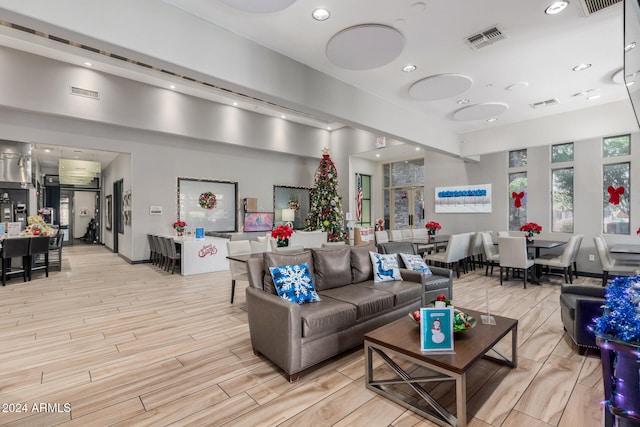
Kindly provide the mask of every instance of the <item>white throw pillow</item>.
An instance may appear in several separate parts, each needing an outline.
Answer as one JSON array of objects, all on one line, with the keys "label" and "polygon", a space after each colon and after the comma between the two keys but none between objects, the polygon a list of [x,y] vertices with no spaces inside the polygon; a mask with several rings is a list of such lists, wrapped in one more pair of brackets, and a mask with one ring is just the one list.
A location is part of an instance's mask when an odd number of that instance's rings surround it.
[{"label": "white throw pillow", "polygon": [[401,254],[400,255],[407,269],[424,273],[427,277],[433,274],[432,273],[428,266],[420,255],[410,254]]},{"label": "white throw pillow", "polygon": [[397,254],[380,254],[376,252],[370,252],[370,256],[372,261],[374,282],[378,283],[382,282],[391,281],[402,280],[397,260]]}]

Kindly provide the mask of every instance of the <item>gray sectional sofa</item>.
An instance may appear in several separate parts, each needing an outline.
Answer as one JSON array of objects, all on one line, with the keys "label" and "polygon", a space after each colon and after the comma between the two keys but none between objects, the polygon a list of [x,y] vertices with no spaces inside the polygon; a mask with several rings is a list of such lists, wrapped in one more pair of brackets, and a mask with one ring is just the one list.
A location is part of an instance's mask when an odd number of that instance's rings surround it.
[{"label": "gray sectional sofa", "polygon": [[[374,283],[370,251],[377,252],[375,245],[314,249],[295,254],[264,253],[262,257],[251,258],[248,262],[249,286],[246,291],[247,309],[252,347],[255,353],[263,355],[285,371],[293,383],[301,371],[329,358],[361,344],[365,333],[404,316],[420,307],[427,277],[421,273],[405,269],[401,270],[402,281]],[[278,297],[268,267],[302,264],[307,263],[321,301],[301,305],[289,302]]]}]

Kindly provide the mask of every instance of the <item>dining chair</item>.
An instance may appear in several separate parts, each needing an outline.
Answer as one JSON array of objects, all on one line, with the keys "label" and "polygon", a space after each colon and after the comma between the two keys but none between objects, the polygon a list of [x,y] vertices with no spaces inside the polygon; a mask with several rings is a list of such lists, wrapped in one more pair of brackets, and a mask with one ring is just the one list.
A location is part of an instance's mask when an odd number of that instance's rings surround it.
[{"label": "dining chair", "polygon": [[425,228],[417,228],[413,229],[413,238],[420,238],[420,239],[429,237],[428,236],[428,230]]},{"label": "dining chair", "polygon": [[603,272],[602,275],[602,285],[604,288],[607,284],[609,273],[621,273],[630,275],[635,273],[639,266],[636,264],[626,264],[621,261],[612,258],[607,250],[606,242],[602,236],[594,236],[594,242],[602,267]]},{"label": "dining chair", "polygon": [[[45,270],[45,276],[49,277],[49,248],[50,236],[43,236],[41,237],[32,237],[30,238],[27,276],[30,282],[32,278],[32,272],[38,270]],[[44,256],[44,262],[38,265],[38,260],[41,255]]]},{"label": "dining chair", "polygon": [[401,232],[402,240],[409,240],[413,238],[413,234],[412,229],[402,229]]},{"label": "dining chair", "polygon": [[[30,238],[7,238],[2,241],[2,248],[1,252],[2,260],[2,286],[6,286],[6,280],[7,276],[22,273],[24,283],[27,279]],[[14,270],[11,266],[12,258],[16,258],[21,256],[22,260],[22,268]]]},{"label": "dining chair", "polygon": [[168,260],[167,255],[168,255],[164,241],[166,238],[162,236],[153,236],[156,241],[156,246],[159,250],[160,251],[157,264],[160,268],[165,269]]},{"label": "dining chair", "polygon": [[534,264],[542,266],[557,268],[562,269],[565,283],[573,283],[572,275],[571,273],[572,265],[571,258],[579,238],[579,235],[574,235],[569,240],[565,246],[563,253],[560,255],[544,256],[534,259]]},{"label": "dining chair", "polygon": [[401,241],[403,240],[402,231],[400,230],[389,230],[389,241]]},{"label": "dining chair", "polygon": [[498,237],[510,237],[510,235],[508,231],[498,231],[497,234]]},{"label": "dining chair", "polygon": [[264,239],[261,241],[252,240],[251,239],[250,244],[251,253],[259,253],[270,252],[269,241],[268,241]]},{"label": "dining chair", "polygon": [[176,248],[176,244],[172,237],[169,237],[164,238],[164,242],[166,249],[167,256],[166,269],[168,271],[170,270],[173,275],[175,271],[176,264],[180,265],[181,261],[181,253],[178,252]]},{"label": "dining chair", "polygon": [[451,236],[444,252],[440,252],[424,255],[424,260],[426,261],[438,263],[443,265],[450,266],[455,263],[457,277],[460,278],[460,265],[463,263],[466,256],[469,244],[469,234],[464,233],[462,234],[456,234]]},{"label": "dining chair", "polygon": [[[241,261],[229,260],[229,264],[231,275],[231,302],[233,305],[236,284],[236,280],[243,280],[248,281],[248,275],[246,263]],[[228,255],[252,254],[250,240],[237,240],[235,241],[227,241],[226,243]]]},{"label": "dining chair", "polygon": [[476,270],[475,269],[476,262],[482,269],[483,265],[483,260],[484,250],[482,240],[482,236],[481,232],[469,232],[470,238],[467,256],[472,270]]},{"label": "dining chair", "polygon": [[570,274],[572,274],[576,279],[578,276],[577,263],[577,259],[582,240],[583,240],[583,234],[578,234],[577,236],[578,238],[574,247],[571,257],[572,269],[571,267]]},{"label": "dining chair", "polygon": [[292,254],[299,253],[304,251],[304,247],[301,245],[295,245],[293,246],[289,245],[291,246],[282,247],[278,247],[274,248],[273,252],[279,253],[282,254]]},{"label": "dining chair", "polygon": [[491,276],[493,273],[493,267],[499,264],[500,258],[497,247],[494,243],[490,232],[480,232],[484,250],[485,256],[486,269],[485,276],[488,276],[489,272],[489,267],[491,267]]},{"label": "dining chair", "polygon": [[389,236],[387,232],[388,231],[383,230],[375,231],[375,238],[376,244],[389,242]]},{"label": "dining chair", "polygon": [[155,259],[157,255],[157,253],[154,240],[152,235],[151,234],[147,234],[147,238],[150,249],[150,253],[149,260],[153,265]]},{"label": "dining chair", "polygon": [[63,247],[64,235],[60,230],[53,239],[53,243],[49,242],[49,250],[50,268],[57,266],[60,272],[62,269],[62,251]]},{"label": "dining chair", "polygon": [[500,274],[500,284],[502,287],[503,281],[503,269],[519,269],[524,271],[523,280],[524,289],[526,289],[527,281],[531,273],[531,269],[534,265],[534,261],[528,258],[526,243],[526,239],[523,237],[498,237]]}]

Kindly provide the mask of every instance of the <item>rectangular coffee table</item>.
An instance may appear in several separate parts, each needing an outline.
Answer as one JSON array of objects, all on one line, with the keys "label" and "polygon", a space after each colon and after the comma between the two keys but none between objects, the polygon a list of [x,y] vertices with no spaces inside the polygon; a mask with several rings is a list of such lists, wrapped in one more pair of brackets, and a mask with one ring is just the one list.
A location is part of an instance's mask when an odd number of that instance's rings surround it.
[{"label": "rectangular coffee table", "polygon": [[[366,387],[438,424],[462,427],[467,426],[466,413],[466,373],[478,360],[484,357],[512,367],[517,367],[517,320],[499,316],[494,316],[497,325],[487,325],[480,323],[481,312],[459,308],[463,312],[473,316],[477,321],[477,325],[472,329],[456,334],[453,354],[433,354],[420,352],[420,328],[407,316],[366,334],[364,340]],[[455,416],[449,412],[424,389],[421,383],[445,382],[443,381],[455,381],[456,395],[456,412]],[[380,357],[398,377],[391,379],[374,379],[373,360],[374,355]],[[423,377],[412,377],[393,360],[402,359],[423,367],[429,371],[430,375]],[[494,346],[511,331],[512,345],[510,358],[499,352]],[[416,401],[390,387],[396,384],[407,384],[420,396],[421,400]]]}]

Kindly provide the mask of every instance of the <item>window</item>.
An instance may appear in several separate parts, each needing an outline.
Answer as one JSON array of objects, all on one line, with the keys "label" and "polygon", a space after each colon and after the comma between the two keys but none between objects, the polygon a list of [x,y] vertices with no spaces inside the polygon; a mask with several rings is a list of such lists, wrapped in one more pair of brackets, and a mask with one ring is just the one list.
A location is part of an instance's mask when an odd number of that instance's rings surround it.
[{"label": "window", "polygon": [[552,232],[560,232],[573,233],[574,229],[573,204],[574,184],[574,168],[564,168],[560,169],[552,170]]},{"label": "window", "polygon": [[630,155],[630,135],[619,135],[621,136],[608,137],[603,139],[603,157],[616,157]]},{"label": "window", "polygon": [[361,211],[361,218],[359,222],[356,214],[356,223],[359,225],[368,225],[372,224],[371,215],[371,175],[356,174],[356,197],[358,197],[358,177],[359,179],[362,190]]},{"label": "window", "polygon": [[604,197],[603,204],[604,233],[611,234],[630,234],[630,228],[629,222],[630,216],[630,162],[607,164],[603,165],[603,193]]},{"label": "window", "polygon": [[384,219],[386,227],[400,229],[414,227],[421,227],[424,220],[424,158],[423,158],[383,165],[384,181],[383,197],[384,201]]},{"label": "window", "polygon": [[512,197],[509,205],[509,231],[518,231],[522,225],[524,225],[527,221],[527,172],[521,172],[517,173],[509,173],[509,197],[515,192],[517,194],[524,193],[524,196],[520,200],[521,207],[517,208],[515,206],[515,199]]},{"label": "window", "polygon": [[521,150],[509,151],[509,168],[520,167],[527,167],[527,149]]},{"label": "window", "polygon": [[574,160],[574,143],[565,143],[563,144],[552,145],[552,150],[551,161],[552,163],[571,162]]}]

